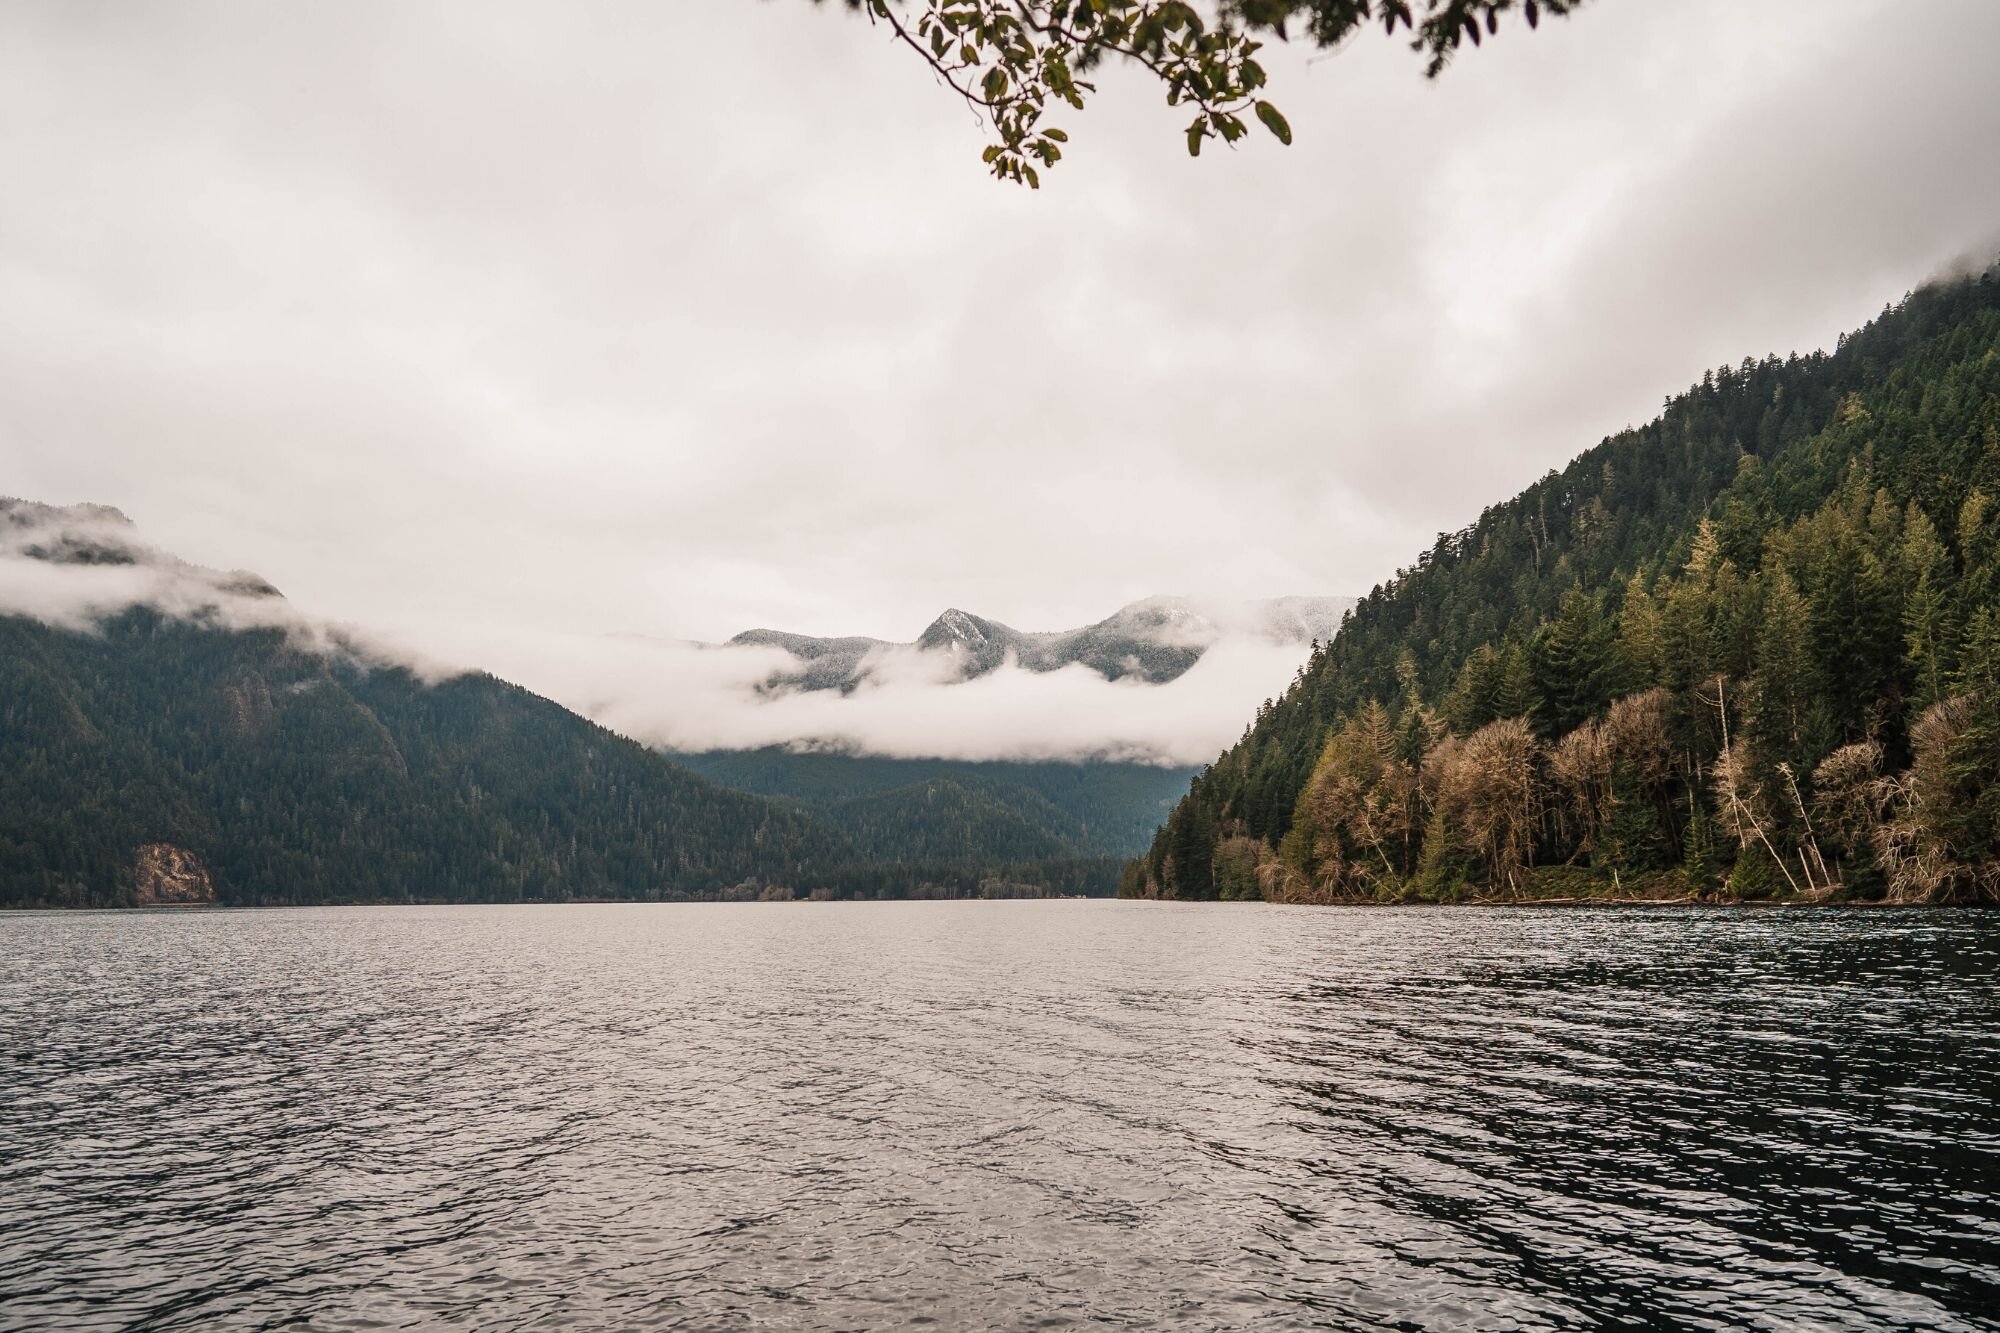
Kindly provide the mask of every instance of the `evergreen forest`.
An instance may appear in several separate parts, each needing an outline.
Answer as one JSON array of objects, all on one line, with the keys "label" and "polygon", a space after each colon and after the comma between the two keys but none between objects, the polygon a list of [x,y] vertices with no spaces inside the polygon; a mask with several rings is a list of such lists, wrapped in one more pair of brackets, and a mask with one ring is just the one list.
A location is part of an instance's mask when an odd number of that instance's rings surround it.
[{"label": "evergreen forest", "polygon": [[1605,898],[1949,902],[2000,900],[2000,269],[1918,290],[1827,352],[1752,360],[1710,371],[1645,426],[1617,434],[1435,544],[1365,598],[1282,697],[1265,703],[1239,742],[1201,773],[1120,887],[1127,896],[1296,902],[1489,901]]},{"label": "evergreen forest", "polygon": [[142,607],[79,634],[18,616],[0,617],[0,907],[104,907],[143,903],[145,850],[170,847],[207,877],[203,899],[249,906],[327,903],[1109,894],[1116,887],[1120,861],[1056,839],[1022,838],[1016,821],[882,800],[840,820],[714,783],[523,689],[482,674],[432,682],[356,654],[301,648],[276,629],[242,631],[176,619]]}]

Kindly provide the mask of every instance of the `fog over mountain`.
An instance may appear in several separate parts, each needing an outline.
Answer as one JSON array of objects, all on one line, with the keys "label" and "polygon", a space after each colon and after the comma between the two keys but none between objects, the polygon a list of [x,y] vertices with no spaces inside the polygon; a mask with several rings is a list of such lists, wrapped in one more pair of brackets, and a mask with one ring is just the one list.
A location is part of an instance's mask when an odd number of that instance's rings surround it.
[{"label": "fog over mountain", "polygon": [[115,507],[86,503],[60,507],[0,495],[0,614],[22,615],[62,629],[88,633],[98,621],[141,604],[173,617],[199,621],[226,629],[273,627],[294,629],[310,637],[319,627],[292,608],[269,582],[247,571],[222,571],[190,563],[145,542],[132,522]]},{"label": "fog over mountain", "polygon": [[1291,597],[1233,602],[1158,595],[1126,606],[1100,622],[1067,631],[1027,632],[953,607],[941,613],[913,643],[899,644],[863,636],[818,637],[758,628],[735,635],[725,647],[777,647],[799,660],[799,666],[768,677],[765,688],[776,693],[791,689],[854,691],[899,654],[914,652],[931,661],[936,671],[947,678],[973,679],[1013,665],[1037,675],[1080,665],[1107,679],[1159,684],[1178,679],[1219,643],[1234,638],[1305,647],[1332,638],[1354,597]]},{"label": "fog over mountain", "polygon": [[629,635],[557,634],[526,625],[477,634],[339,625],[292,604],[255,573],[218,571],[188,562],[152,544],[114,507],[0,500],[0,611],[85,633],[96,622],[137,604],[222,629],[278,627],[314,651],[347,653],[410,667],[432,681],[481,670],[526,686],[635,740],[676,751],[718,751],[777,746],[912,758],[979,760],[1114,760],[1185,766],[1202,764],[1238,735],[1260,701],[1282,691],[1305,660],[1312,641],[1333,634],[1351,598],[1297,597],[1235,603],[1160,596],[1133,604],[1094,624],[1066,631],[1024,632],[963,611],[948,610],[912,641],[812,637],[755,629],[720,645]]}]

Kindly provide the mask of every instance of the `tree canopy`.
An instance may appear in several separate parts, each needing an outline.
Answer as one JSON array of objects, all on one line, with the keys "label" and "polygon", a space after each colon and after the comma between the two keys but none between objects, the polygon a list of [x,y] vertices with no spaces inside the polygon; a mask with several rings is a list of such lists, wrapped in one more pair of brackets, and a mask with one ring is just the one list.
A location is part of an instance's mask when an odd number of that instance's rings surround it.
[{"label": "tree canopy", "polygon": [[1434,78],[1463,46],[1498,33],[1503,16],[1512,13],[1532,29],[1544,14],[1567,15],[1583,0],[1226,0],[1199,6],[1184,0],[844,0],[910,48],[948,88],[976,110],[993,132],[982,156],[995,178],[1039,189],[1039,170],[1060,162],[1069,133],[1044,117],[1063,106],[1080,111],[1095,88],[1084,76],[1113,56],[1137,64],[1159,78],[1169,106],[1194,108],[1184,136],[1192,156],[1211,138],[1232,145],[1247,135],[1251,118],[1288,146],[1293,129],[1266,93],[1267,75],[1256,57],[1268,38],[1288,42],[1295,33],[1320,47],[1332,47],[1372,24],[1389,36],[1405,35]]}]

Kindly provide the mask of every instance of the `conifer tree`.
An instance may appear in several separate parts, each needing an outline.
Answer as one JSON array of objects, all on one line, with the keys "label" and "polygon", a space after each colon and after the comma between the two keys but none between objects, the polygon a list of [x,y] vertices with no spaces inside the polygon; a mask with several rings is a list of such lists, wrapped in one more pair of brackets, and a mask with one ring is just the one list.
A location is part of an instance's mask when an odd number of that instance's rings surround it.
[{"label": "conifer tree", "polygon": [[1575,728],[1609,703],[1613,673],[1613,631],[1604,619],[1597,601],[1577,589],[1565,594],[1559,615],[1536,634],[1529,655],[1536,705],[1534,717],[1543,736],[1561,735]]},{"label": "conifer tree", "polygon": [[1901,615],[1905,664],[1913,684],[1912,706],[1919,711],[1944,698],[1946,683],[1954,670],[1953,652],[1959,632],[1954,594],[1954,572],[1949,553],[1929,518],[1913,504],[1905,527],[1900,560],[1909,586]]}]

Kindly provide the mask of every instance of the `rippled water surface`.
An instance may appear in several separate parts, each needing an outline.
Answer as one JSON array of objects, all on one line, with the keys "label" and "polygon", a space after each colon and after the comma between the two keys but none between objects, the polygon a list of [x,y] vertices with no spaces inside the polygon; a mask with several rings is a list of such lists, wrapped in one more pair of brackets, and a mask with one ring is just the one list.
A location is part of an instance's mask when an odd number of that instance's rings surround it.
[{"label": "rippled water surface", "polygon": [[1418,911],[1012,902],[356,909],[180,914],[35,914],[0,917],[0,1327],[636,1327],[826,1329],[1112,1326],[1185,1328],[2000,1327],[2000,914],[1806,911]]}]

